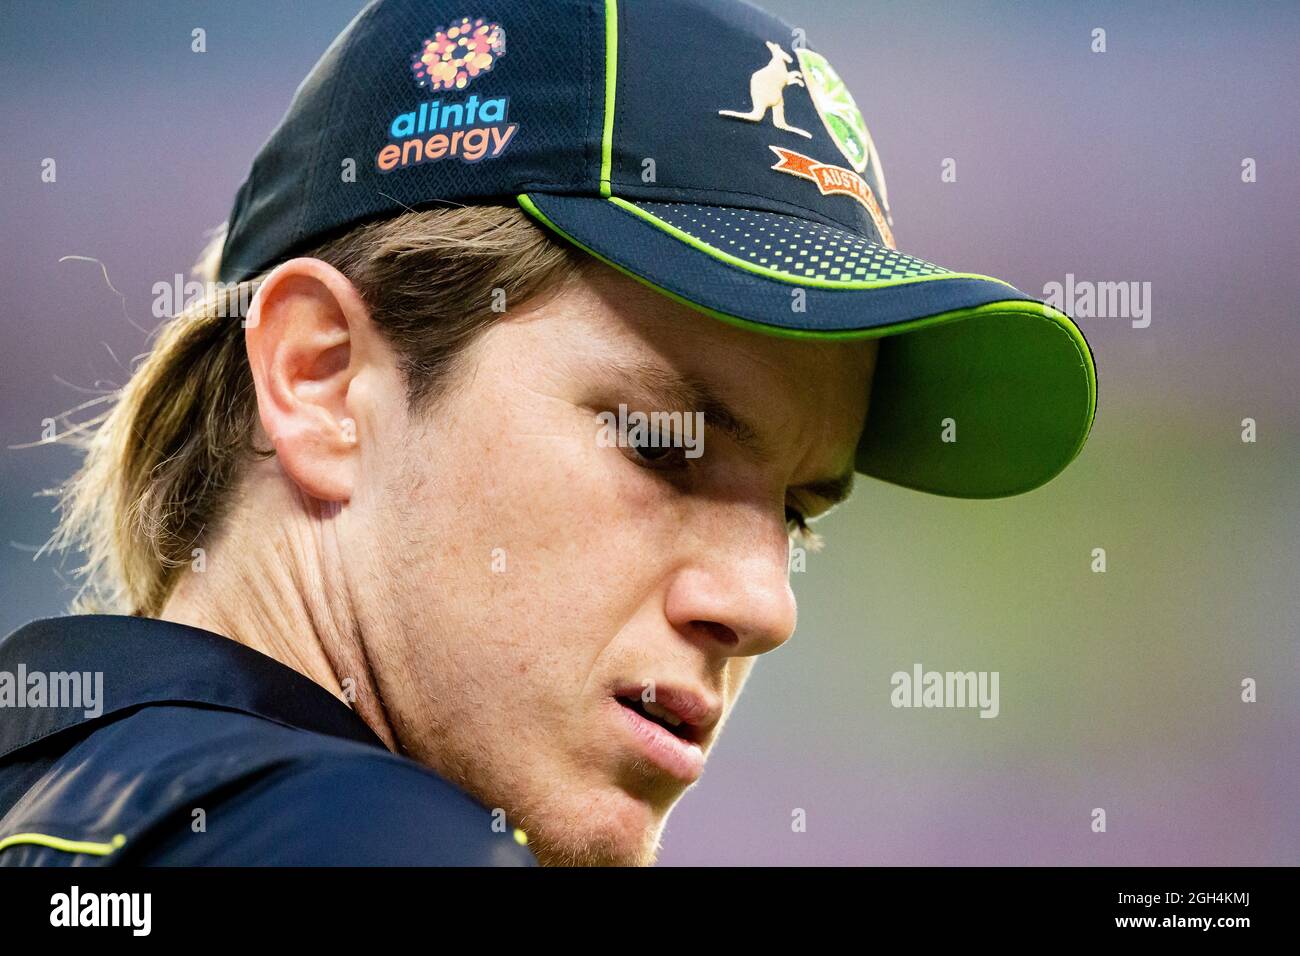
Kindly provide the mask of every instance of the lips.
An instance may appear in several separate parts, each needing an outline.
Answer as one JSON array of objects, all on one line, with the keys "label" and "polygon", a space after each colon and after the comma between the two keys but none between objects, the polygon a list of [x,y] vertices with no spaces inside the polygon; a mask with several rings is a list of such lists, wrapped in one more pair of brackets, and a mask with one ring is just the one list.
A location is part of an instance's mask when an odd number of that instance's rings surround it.
[{"label": "lips", "polygon": [[613,694],[619,702],[645,715],[649,719],[662,725],[681,738],[703,744],[721,715],[722,704],[711,696],[682,687],[658,684],[635,684],[618,687]]},{"label": "lips", "polygon": [[[616,689],[611,699],[623,724],[630,733],[640,754],[666,773],[687,784],[692,783],[702,774],[705,759],[703,749],[721,715],[721,704],[708,696],[684,688],[656,686],[652,695],[645,695],[643,685],[628,685]],[[646,700],[645,696],[653,696],[653,700]]]}]

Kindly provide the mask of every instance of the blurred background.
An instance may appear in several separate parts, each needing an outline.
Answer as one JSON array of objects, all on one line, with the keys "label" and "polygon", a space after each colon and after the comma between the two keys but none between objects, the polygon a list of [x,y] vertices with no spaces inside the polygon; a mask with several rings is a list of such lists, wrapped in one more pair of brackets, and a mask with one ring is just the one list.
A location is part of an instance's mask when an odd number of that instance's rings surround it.
[{"label": "blurred background", "polygon": [[[994,502],[944,501],[864,479],[855,498],[820,526],[828,543],[795,578],[801,617],[795,640],[760,662],[701,783],[682,800],[666,831],[662,864],[972,864],[1293,865],[1300,861],[1298,526],[1300,299],[1300,111],[1296,110],[1300,4],[925,2],[766,0],[762,5],[799,27],[849,82],[884,159],[899,248],[955,269],[999,276],[1036,295],[1051,281],[1150,282],[1151,325],[1135,329],[1128,318],[1079,318],[1099,367],[1099,413],[1088,447],[1062,477],[1030,495]],[[43,420],[126,380],[130,359],[145,348],[154,284],[188,270],[304,74],[361,5],[357,0],[96,3],[8,0],[0,8],[0,188],[0,329],[0,633],[65,609],[72,566],[32,557],[54,528],[51,500],[34,495],[64,479],[76,458],[64,448],[12,449],[39,438]],[[999,671],[1001,714],[892,708],[890,675],[919,663],[928,670]],[[58,158],[58,184],[41,183],[40,161]],[[1258,703],[1241,703],[1242,679],[1258,680]],[[206,29],[208,53],[189,51],[193,28]],[[58,260],[71,255],[102,259],[119,299],[95,263]],[[1091,832],[1092,809],[1106,809],[1107,833]],[[1256,419],[1258,441],[1242,443],[1242,419]],[[1107,572],[1092,572],[1093,548],[1106,549]],[[1256,160],[1257,182],[1242,182],[1244,159]],[[944,160],[956,160],[956,182],[940,181]],[[1095,28],[1105,29],[1106,53],[1092,52]]]}]

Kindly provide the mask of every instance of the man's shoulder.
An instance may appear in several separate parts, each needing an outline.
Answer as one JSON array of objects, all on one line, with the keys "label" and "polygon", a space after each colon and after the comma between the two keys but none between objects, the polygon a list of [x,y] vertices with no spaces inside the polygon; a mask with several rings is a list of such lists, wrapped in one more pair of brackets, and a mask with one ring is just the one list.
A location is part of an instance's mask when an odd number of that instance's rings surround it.
[{"label": "man's shoulder", "polygon": [[[11,846],[0,853],[0,864],[82,862],[159,865],[524,865],[535,862],[499,813],[494,813],[427,768],[377,746],[290,726],[244,712],[177,702],[147,706],[99,725],[49,762],[42,777],[0,818],[0,841],[22,834],[50,839]],[[68,847],[101,848],[99,852],[69,854]]]},{"label": "man's shoulder", "polygon": [[33,864],[396,865],[534,863],[500,813],[494,813],[430,770],[391,752],[358,715],[329,691],[281,662],[212,632],[166,621],[115,615],[75,615],[32,622],[0,642],[0,865]]}]

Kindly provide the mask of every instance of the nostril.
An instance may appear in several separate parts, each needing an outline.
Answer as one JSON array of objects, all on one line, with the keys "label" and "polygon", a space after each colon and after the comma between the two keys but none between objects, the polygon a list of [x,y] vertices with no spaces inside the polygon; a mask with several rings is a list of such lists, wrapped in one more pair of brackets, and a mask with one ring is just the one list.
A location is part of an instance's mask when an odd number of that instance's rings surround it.
[{"label": "nostril", "polygon": [[715,621],[697,620],[691,622],[691,627],[703,636],[716,641],[726,646],[734,646],[739,644],[740,638],[732,628]]}]

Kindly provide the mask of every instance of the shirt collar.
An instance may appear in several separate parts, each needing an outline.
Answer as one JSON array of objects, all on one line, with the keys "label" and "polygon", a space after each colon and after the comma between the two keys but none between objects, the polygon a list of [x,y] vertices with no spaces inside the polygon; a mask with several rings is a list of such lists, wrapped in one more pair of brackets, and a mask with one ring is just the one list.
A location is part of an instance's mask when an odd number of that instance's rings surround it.
[{"label": "shirt collar", "polygon": [[[110,615],[80,615],[43,619],[24,626],[0,641],[0,682],[9,682],[9,689],[0,685],[0,758],[59,731],[141,705],[161,703],[191,703],[235,710],[294,727],[382,747],[384,743],[353,710],[318,684],[276,660],[215,633],[189,626],[146,618]],[[89,696],[99,673],[103,676],[98,702],[81,698],[69,707],[68,694],[53,695],[56,685],[64,689],[79,681]],[[45,684],[45,699],[36,707],[35,687]],[[60,675],[83,675],[73,681]]]}]

